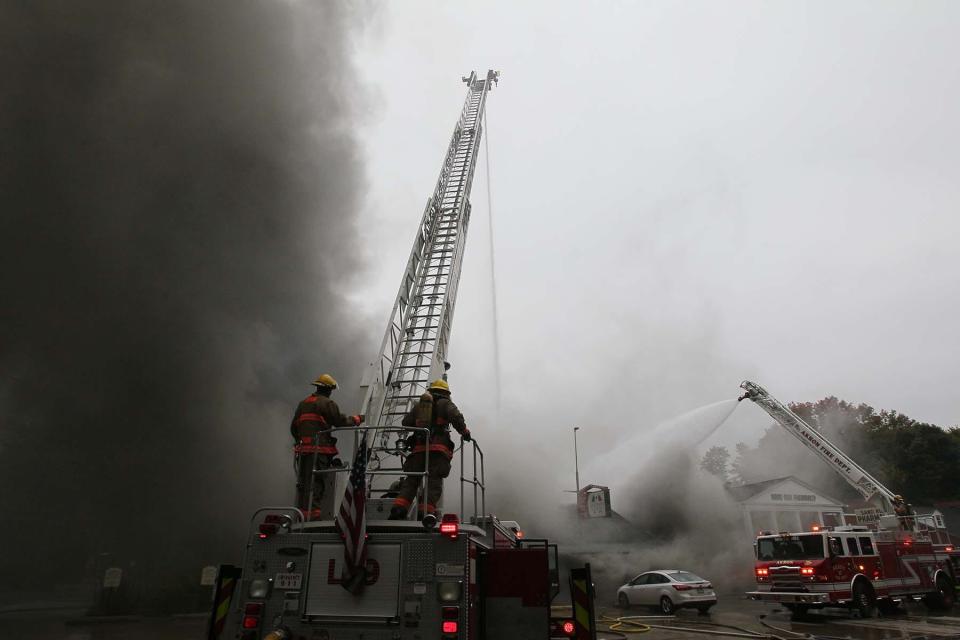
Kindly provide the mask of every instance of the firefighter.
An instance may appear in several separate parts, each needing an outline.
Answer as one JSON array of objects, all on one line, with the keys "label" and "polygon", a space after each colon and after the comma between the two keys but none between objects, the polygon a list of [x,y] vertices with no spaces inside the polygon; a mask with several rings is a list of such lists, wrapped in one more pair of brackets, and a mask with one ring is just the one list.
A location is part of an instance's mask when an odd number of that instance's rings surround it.
[{"label": "firefighter", "polygon": [[332,466],[343,466],[337,457],[336,438],[327,433],[332,427],[357,426],[362,422],[362,416],[348,416],[341,413],[337,404],[330,397],[333,390],[337,388],[337,381],[328,374],[323,374],[314,381],[315,391],[298,404],[290,429],[294,439],[295,467],[297,474],[297,507],[301,509],[309,520],[320,519],[326,484],[324,474],[315,474],[314,470],[328,469]]},{"label": "firefighter", "polygon": [[901,495],[895,495],[892,500],[894,511],[898,518],[900,524],[900,528],[905,531],[911,531],[915,528],[914,517],[914,513],[911,505],[907,504]]},{"label": "firefighter", "polygon": [[[403,469],[407,473],[423,472],[427,461],[427,450],[429,449],[429,466],[427,484],[427,496],[419,500],[418,515],[431,514],[436,515],[436,506],[442,494],[444,477],[449,476],[454,446],[449,434],[449,426],[453,427],[466,442],[472,439],[462,414],[452,400],[448,383],[444,380],[439,379],[431,383],[427,393],[423,394],[416,405],[403,419],[402,425],[410,427],[430,427],[429,440],[421,433],[416,433],[407,440],[412,450],[404,462]],[[409,509],[421,483],[422,476],[405,476],[390,513],[390,519],[405,519]]]}]

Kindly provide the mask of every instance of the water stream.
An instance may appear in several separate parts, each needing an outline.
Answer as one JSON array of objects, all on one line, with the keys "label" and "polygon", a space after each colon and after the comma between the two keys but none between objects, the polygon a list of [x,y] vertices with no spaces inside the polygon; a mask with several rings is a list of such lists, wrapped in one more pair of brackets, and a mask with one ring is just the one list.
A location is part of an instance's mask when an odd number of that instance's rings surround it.
[{"label": "water stream", "polygon": [[693,451],[720,428],[738,407],[737,399],[728,399],[703,406],[661,423],[652,429],[646,429],[631,436],[608,453],[599,456],[584,466],[584,471],[581,475],[587,482],[609,486],[613,489],[626,486],[645,467],[660,455],[679,450]]}]

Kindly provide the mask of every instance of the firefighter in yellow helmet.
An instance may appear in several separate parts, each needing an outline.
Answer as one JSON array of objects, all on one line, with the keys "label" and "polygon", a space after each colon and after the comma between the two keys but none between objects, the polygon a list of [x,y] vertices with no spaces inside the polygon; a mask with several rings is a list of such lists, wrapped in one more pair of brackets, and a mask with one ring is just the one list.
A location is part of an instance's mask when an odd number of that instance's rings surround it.
[{"label": "firefighter in yellow helmet", "polygon": [[[454,446],[449,433],[449,427],[453,427],[466,442],[472,439],[462,414],[452,400],[448,383],[439,378],[433,382],[414,407],[403,419],[402,425],[410,427],[430,427],[429,440],[421,433],[416,433],[407,440],[412,450],[404,462],[403,470],[409,473],[423,472],[427,463],[427,449],[430,453],[427,485],[427,495],[419,500],[419,516],[435,513],[443,488],[443,479],[449,475]],[[421,484],[421,476],[405,476],[390,513],[390,519],[404,519]]]},{"label": "firefighter in yellow helmet", "polygon": [[315,470],[324,470],[341,464],[337,457],[336,438],[328,433],[332,427],[357,426],[362,422],[362,416],[349,416],[342,414],[337,404],[330,397],[333,390],[337,388],[337,381],[328,374],[323,374],[313,381],[316,390],[299,403],[290,427],[291,434],[294,438],[295,468],[297,473],[296,498],[297,504],[309,521],[321,518],[326,485],[326,474],[314,473]]},{"label": "firefighter in yellow helmet", "polygon": [[915,526],[914,512],[911,505],[907,504],[901,495],[895,495],[892,500],[894,511],[898,519],[901,530],[908,531],[914,530]]}]

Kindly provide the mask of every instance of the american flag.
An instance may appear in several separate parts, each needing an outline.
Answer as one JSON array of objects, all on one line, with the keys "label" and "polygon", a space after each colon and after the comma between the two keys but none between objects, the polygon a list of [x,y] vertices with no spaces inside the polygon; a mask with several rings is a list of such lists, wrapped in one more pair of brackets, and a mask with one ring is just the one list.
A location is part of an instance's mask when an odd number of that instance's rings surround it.
[{"label": "american flag", "polygon": [[341,577],[341,585],[350,592],[356,594],[363,590],[366,577],[366,562],[367,558],[365,502],[366,496],[366,470],[368,458],[368,449],[365,433],[353,461],[349,478],[336,520],[336,524],[344,540],[344,565]]}]

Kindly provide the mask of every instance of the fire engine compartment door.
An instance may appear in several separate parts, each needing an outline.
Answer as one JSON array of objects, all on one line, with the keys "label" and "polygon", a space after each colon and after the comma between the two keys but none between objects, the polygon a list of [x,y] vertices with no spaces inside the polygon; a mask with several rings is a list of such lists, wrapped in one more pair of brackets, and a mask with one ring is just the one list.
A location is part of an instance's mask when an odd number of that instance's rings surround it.
[{"label": "fire engine compartment door", "polygon": [[311,545],[311,561],[307,584],[304,613],[305,617],[318,617],[348,620],[397,619],[398,612],[401,561],[401,544],[368,544],[367,577],[365,588],[359,595],[353,595],[341,586],[340,579],[344,561],[344,546],[338,542],[324,542]]},{"label": "fire engine compartment door", "polygon": [[517,640],[534,639],[541,640],[547,636],[549,628],[551,581],[548,552],[546,548],[495,549],[480,552],[477,568],[482,610],[481,637],[487,640],[509,638]]}]

